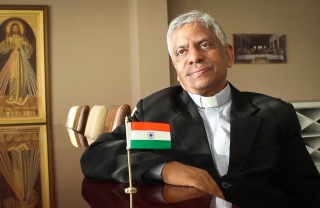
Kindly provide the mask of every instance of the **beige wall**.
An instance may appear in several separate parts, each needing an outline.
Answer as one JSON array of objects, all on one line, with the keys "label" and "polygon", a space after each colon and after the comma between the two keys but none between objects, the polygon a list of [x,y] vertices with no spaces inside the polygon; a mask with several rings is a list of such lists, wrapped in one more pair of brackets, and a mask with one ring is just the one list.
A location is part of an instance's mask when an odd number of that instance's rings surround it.
[{"label": "beige wall", "polygon": [[[232,34],[237,33],[255,33],[259,34],[268,33],[278,33],[286,35],[287,43],[287,64],[237,64],[229,70],[228,80],[241,90],[261,92],[288,101],[320,100],[320,53],[318,40],[320,36],[320,29],[319,25],[320,19],[320,1],[316,0],[246,0],[242,1],[234,0],[196,0],[174,0],[168,2],[168,12],[169,20],[172,20],[176,15],[193,9],[197,9],[208,13],[221,23],[228,37],[230,43],[232,44]],[[172,84],[175,80],[175,72],[171,68]]]},{"label": "beige wall", "polygon": [[[49,5],[50,73],[52,118],[53,124],[64,125],[69,108],[73,105],[87,104],[91,106],[97,104],[109,105],[123,103],[127,103],[134,106],[138,99],[147,95],[157,90],[170,85],[169,61],[166,49],[165,38],[168,20],[177,14],[194,9],[199,9],[213,15],[224,27],[230,41],[233,33],[283,33],[287,35],[288,63],[281,65],[235,65],[230,71],[228,79],[241,90],[257,91],[287,100],[320,100],[320,71],[318,67],[320,63],[317,39],[320,35],[320,29],[318,25],[320,14],[317,10],[320,6],[320,1],[316,0],[248,0],[244,1],[232,0],[227,1],[221,0],[98,0],[91,1],[85,0],[31,0],[27,1],[19,0],[2,0],[1,4],[12,4]],[[167,4],[169,9],[167,13]],[[173,79],[175,75],[173,70]]]}]

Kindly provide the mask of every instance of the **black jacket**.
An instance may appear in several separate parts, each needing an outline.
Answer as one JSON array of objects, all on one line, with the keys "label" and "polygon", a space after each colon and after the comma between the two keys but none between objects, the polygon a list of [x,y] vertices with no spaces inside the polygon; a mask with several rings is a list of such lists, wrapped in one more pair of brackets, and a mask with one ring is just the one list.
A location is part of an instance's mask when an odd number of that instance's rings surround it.
[{"label": "black jacket", "polygon": [[[315,207],[320,207],[320,176],[305,146],[300,134],[300,126],[293,106],[283,101],[260,94],[248,92],[240,92],[230,84],[232,96],[230,142],[230,156],[228,173],[222,177],[218,176],[208,143],[205,128],[201,117],[194,103],[186,91],[179,86],[170,87],[155,93],[137,102],[137,109],[131,119],[135,121],[144,121],[170,123],[171,128],[172,148],[168,150],[131,150],[132,175],[134,182],[146,185],[159,182],[144,177],[144,173],[153,165],[173,160],[207,170],[218,184],[227,200],[243,207]],[[82,170],[85,176],[119,182],[128,182],[128,174],[125,127],[121,126],[111,133],[104,133],[85,151],[81,159]]]}]

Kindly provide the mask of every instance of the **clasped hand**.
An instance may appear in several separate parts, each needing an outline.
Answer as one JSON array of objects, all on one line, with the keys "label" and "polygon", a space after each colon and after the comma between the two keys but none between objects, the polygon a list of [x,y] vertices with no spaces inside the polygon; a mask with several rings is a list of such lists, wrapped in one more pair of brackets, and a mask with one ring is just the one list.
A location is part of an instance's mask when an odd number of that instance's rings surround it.
[{"label": "clasped hand", "polygon": [[162,178],[165,183],[178,186],[188,186],[197,188],[212,195],[216,196],[222,199],[224,199],[223,193],[217,184],[213,179],[208,173],[207,171],[194,167],[183,164],[176,161],[169,161],[171,162],[167,162],[163,168],[162,173]]}]

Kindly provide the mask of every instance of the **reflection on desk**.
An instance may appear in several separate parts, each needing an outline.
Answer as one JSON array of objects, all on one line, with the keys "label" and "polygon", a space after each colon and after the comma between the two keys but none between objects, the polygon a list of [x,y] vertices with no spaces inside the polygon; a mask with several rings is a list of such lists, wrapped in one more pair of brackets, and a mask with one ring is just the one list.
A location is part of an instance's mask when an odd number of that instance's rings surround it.
[{"label": "reflection on desk", "polygon": [[48,162],[46,132],[46,125],[34,125],[30,126],[0,126],[0,191],[0,207],[49,207],[49,192],[45,185],[49,183],[47,171],[48,171]]},{"label": "reflection on desk", "polygon": [[[82,184],[82,195],[84,198],[92,208],[100,208],[104,207],[113,208],[146,208],[144,207],[153,208],[161,208],[165,207],[172,208],[194,208],[198,207],[205,208],[219,208],[228,207],[226,205],[231,205],[229,207],[237,208],[235,206],[230,204],[230,203],[206,193],[198,189],[190,187],[186,187],[167,185],[168,184],[150,186],[138,187],[137,193],[133,194],[131,199],[130,194],[126,194],[124,191],[128,186],[128,184],[119,183],[115,183],[88,178],[84,178]],[[220,204],[217,206],[214,204]]]}]

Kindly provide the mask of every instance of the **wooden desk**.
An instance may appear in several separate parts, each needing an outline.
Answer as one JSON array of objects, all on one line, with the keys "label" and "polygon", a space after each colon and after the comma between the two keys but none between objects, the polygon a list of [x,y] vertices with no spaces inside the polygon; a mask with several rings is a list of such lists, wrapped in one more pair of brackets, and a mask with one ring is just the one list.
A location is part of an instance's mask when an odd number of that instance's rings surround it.
[{"label": "wooden desk", "polygon": [[130,202],[130,194],[125,194],[124,189],[128,187],[128,184],[114,183],[98,180],[88,178],[84,178],[82,185],[82,195],[91,207],[103,207],[114,208],[125,207],[129,208],[131,204],[133,208],[158,208],[162,207],[179,208],[194,208],[198,207],[205,208],[215,207],[210,205],[214,202],[215,198],[195,188],[166,185],[159,185],[144,187],[137,187],[138,189],[137,193],[133,194]]},{"label": "wooden desk", "polygon": [[[0,165],[1,170],[0,175],[0,207],[5,207],[4,204],[9,203],[22,207],[26,205],[37,208],[85,208],[93,207],[98,208],[106,207],[110,208],[117,207],[123,208],[130,207],[130,194],[124,193],[124,189],[128,187],[128,184],[114,183],[87,178],[84,177],[80,168],[80,158],[86,146],[90,141],[86,143],[85,138],[67,131],[64,126],[56,126],[48,127],[44,125],[30,125],[26,126],[4,126],[0,127]],[[157,185],[159,186],[138,187],[138,192],[132,195],[132,208],[149,207],[147,208],[166,207],[179,207],[190,208],[199,207],[203,208],[210,207],[212,200],[216,200],[212,196],[194,188],[172,186],[168,185]],[[14,179],[20,179],[16,183]]]}]

